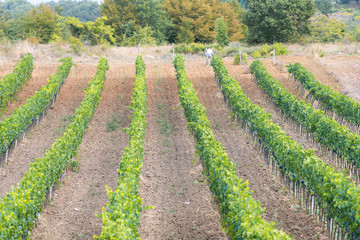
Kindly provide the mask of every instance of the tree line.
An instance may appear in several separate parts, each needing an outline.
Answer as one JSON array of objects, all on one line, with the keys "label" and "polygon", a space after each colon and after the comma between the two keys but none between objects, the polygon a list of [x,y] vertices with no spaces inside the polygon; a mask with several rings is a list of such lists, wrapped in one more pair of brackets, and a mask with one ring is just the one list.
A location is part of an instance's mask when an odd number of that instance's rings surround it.
[{"label": "tree line", "polygon": [[[190,0],[105,0],[101,5],[91,0],[83,0],[79,2],[72,0],[62,0],[34,6],[25,0],[7,0],[0,3],[0,38],[12,40],[34,39],[42,43],[61,40],[76,44],[115,44],[123,46],[132,46],[138,43],[148,45],[171,43],[189,43],[196,42],[207,43],[216,42],[220,45],[225,46],[231,41],[246,41],[251,44],[295,41],[312,31],[310,18],[314,15],[316,8],[327,15],[333,4],[328,5],[330,0]],[[338,2],[349,4],[351,0],[338,0]],[[356,5],[360,0],[352,0]]]}]

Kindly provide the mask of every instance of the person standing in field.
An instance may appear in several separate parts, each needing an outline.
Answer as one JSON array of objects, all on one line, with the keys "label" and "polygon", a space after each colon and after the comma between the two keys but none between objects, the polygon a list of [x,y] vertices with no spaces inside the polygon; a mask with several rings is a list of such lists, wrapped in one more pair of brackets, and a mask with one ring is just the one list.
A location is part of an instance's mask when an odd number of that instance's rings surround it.
[{"label": "person standing in field", "polygon": [[206,59],[206,66],[208,64],[210,59],[214,56],[214,53],[212,49],[211,48],[207,48],[209,49],[206,49],[205,55]]}]

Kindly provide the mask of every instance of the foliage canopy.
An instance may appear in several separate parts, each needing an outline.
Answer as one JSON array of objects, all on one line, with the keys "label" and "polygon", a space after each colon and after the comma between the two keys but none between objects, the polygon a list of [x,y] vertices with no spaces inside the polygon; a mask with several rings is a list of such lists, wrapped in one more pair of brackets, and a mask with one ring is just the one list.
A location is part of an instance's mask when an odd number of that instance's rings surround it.
[{"label": "foliage canopy", "polygon": [[245,17],[245,24],[249,27],[248,38],[248,42],[252,44],[271,42],[288,42],[294,40],[301,34],[309,32],[309,18],[312,17],[315,11],[315,5],[313,0],[270,0],[272,1],[264,0],[248,0],[247,3],[248,11]]}]

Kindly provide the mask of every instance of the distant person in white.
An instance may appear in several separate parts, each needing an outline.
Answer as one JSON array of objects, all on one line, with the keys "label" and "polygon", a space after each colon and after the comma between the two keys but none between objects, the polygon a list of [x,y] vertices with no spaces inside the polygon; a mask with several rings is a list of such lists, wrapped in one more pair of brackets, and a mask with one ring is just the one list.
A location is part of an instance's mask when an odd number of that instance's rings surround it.
[{"label": "distant person in white", "polygon": [[208,48],[205,53],[206,61],[206,66],[208,63],[210,58],[211,59],[214,55],[214,53],[212,49],[210,48]]}]

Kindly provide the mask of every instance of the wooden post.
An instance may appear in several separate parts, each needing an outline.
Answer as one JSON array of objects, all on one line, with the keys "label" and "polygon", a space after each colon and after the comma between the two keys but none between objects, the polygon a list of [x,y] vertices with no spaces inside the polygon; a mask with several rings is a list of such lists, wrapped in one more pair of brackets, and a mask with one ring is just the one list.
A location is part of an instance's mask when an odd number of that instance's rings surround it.
[{"label": "wooden post", "polygon": [[174,44],[175,46],[174,42],[172,45],[173,49],[173,62],[175,59],[175,48]]},{"label": "wooden post", "polygon": [[36,55],[35,49],[35,45],[33,45],[33,56],[35,61],[36,56],[35,53]]},{"label": "wooden post", "polygon": [[7,148],[6,153],[5,159],[5,163],[7,163],[9,152],[9,148]]},{"label": "wooden post", "polygon": [[208,65],[208,61],[207,50],[207,45],[205,42],[205,53],[206,61],[206,65]]},{"label": "wooden post", "polygon": [[241,53],[240,45],[238,45],[239,54],[240,64],[242,62]]},{"label": "wooden post", "polygon": [[276,63],[275,50],[274,48],[273,50],[273,64],[275,64]]}]

